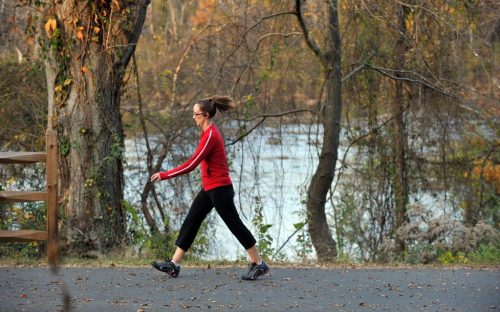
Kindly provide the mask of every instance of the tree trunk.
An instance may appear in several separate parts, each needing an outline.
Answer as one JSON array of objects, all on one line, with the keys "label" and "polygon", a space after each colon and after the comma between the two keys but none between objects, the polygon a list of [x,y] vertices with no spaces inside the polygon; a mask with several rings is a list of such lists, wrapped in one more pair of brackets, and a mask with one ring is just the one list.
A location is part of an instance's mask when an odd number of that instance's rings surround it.
[{"label": "tree trunk", "polygon": [[[405,99],[403,92],[403,80],[395,79],[395,93],[392,104],[392,112],[395,117],[392,123],[392,128],[394,147],[394,168],[393,187],[395,199],[395,230],[399,229],[406,221],[406,207],[408,203],[408,192],[406,156],[406,127],[404,119]],[[408,13],[408,8],[398,4],[396,7],[396,11],[398,32],[396,61],[396,69],[403,69],[405,66],[405,55],[408,48],[406,44],[407,37],[406,24],[406,20]],[[400,254],[405,250],[405,242],[396,233],[396,251]],[[400,77],[399,73],[395,76]]]},{"label": "tree trunk", "polygon": [[336,164],[338,157],[338,151],[340,132],[341,128],[340,123],[342,107],[341,105],[340,78],[340,65],[337,70],[333,70],[328,74],[327,81],[327,94],[325,102],[325,110],[323,116],[324,138],[317,168],[311,180],[308,190],[307,205],[307,210],[309,230],[311,237],[311,241],[314,246],[320,261],[334,261],[337,256],[336,242],[333,238],[326,219],[325,206],[327,195],[330,189],[335,173]]},{"label": "tree trunk", "polygon": [[60,190],[59,196],[64,214],[62,231],[70,251],[106,253],[122,245],[126,240],[126,219],[123,203],[123,170],[124,136],[120,110],[120,98],[125,70],[140,35],[149,0],[135,1],[65,2],[61,5],[54,2],[44,16],[46,39],[45,44],[49,107],[49,128],[57,128],[60,154],[59,161]]},{"label": "tree trunk", "polygon": [[336,164],[338,157],[338,150],[341,127],[340,123],[342,110],[341,93],[341,60],[340,37],[337,5],[337,1],[327,1],[328,15],[326,42],[327,52],[322,54],[315,42],[309,36],[300,10],[301,6],[300,0],[296,0],[297,17],[304,33],[307,44],[320,59],[326,71],[326,96],[322,118],[324,133],[323,143],[317,168],[311,180],[307,194],[307,209],[308,225],[311,241],[317,253],[318,261],[334,261],[337,256],[337,247],[328,225],[325,210],[326,199],[335,175]]}]

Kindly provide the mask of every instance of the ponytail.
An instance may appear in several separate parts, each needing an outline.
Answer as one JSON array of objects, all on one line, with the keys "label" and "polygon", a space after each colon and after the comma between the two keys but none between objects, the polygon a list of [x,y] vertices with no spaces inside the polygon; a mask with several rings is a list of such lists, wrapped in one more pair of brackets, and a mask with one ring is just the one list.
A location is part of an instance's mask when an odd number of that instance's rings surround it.
[{"label": "ponytail", "polygon": [[209,118],[215,116],[217,110],[223,113],[235,107],[235,103],[230,97],[226,96],[213,96],[206,99],[199,100],[197,104],[199,105],[201,111],[208,114]]}]

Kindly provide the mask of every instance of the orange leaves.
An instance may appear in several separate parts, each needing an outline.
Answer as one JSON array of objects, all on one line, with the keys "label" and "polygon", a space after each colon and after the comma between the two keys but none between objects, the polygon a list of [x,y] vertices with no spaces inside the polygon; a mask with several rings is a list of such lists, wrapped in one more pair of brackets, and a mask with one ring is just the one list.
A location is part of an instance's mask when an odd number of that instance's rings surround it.
[{"label": "orange leaves", "polygon": [[195,13],[194,16],[191,17],[191,21],[194,26],[202,26],[208,23],[210,16],[213,12],[215,10],[215,6],[216,4],[214,0],[201,0],[198,5],[198,9]]},{"label": "orange leaves", "polygon": [[127,6],[126,1],[122,0],[101,0],[99,1],[87,1],[94,4],[90,5],[90,12],[85,12],[78,10],[68,11],[64,17],[47,16],[44,25],[44,30],[52,44],[56,43],[61,45],[70,42],[68,39],[73,39],[80,43],[93,42],[100,42],[107,30],[113,30],[112,25],[118,23],[118,19],[122,18],[128,14],[130,10]]},{"label": "orange leaves", "polygon": [[77,30],[76,36],[78,40],[82,41],[84,38],[83,30],[84,30],[86,29],[82,26],[78,27],[78,32]]},{"label": "orange leaves", "polygon": [[[78,41],[83,41],[87,36],[92,37],[92,34],[98,34],[101,32],[101,28],[99,24],[99,19],[97,14],[94,14],[94,20],[95,24],[93,27],[90,22],[88,25],[90,25],[88,27],[82,26],[76,26],[76,22],[72,24],[75,26],[75,35]],[[75,17],[74,21],[78,21],[77,17],[76,19]]]},{"label": "orange leaves", "polygon": [[48,38],[52,38],[57,28],[57,22],[55,18],[49,18],[45,24],[44,27],[46,33]]},{"label": "orange leaves", "polygon": [[408,15],[405,22],[406,29],[411,33],[415,32],[414,31],[414,26],[415,20],[413,12],[409,14]]},{"label": "orange leaves", "polygon": [[80,30],[78,30],[76,35],[77,39],[81,41],[82,39],[83,41],[84,35],[83,37],[83,32]]},{"label": "orange leaves", "polygon": [[483,160],[479,160],[474,162],[474,166],[472,170],[471,178],[476,179],[484,179],[485,181],[494,185],[496,190],[496,194],[500,194],[500,164],[496,164],[489,160],[483,163]]},{"label": "orange leaves", "polygon": [[496,164],[495,164],[490,160],[488,160],[484,165],[482,164],[478,164],[474,167],[472,172],[472,176],[478,178],[482,175],[484,179],[488,181],[488,182],[492,182],[496,181],[500,182],[500,165]]},{"label": "orange leaves", "polygon": [[[469,161],[468,166],[470,169],[462,173],[464,178],[472,180],[472,182],[476,182],[487,183],[494,188],[496,194],[500,194],[500,166],[497,154],[492,154],[486,158],[484,157],[484,153],[492,148],[492,146],[500,146],[500,139],[492,140],[488,140],[475,134],[474,136],[468,137],[463,147],[466,150],[465,159]],[[473,132],[478,131],[473,124],[465,124],[464,126],[468,131]]]}]

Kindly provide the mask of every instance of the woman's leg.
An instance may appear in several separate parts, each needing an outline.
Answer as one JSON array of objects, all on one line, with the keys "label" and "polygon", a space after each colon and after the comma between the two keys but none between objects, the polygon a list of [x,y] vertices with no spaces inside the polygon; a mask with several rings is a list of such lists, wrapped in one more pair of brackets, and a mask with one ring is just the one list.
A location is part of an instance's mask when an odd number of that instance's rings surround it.
[{"label": "woman's leg", "polygon": [[180,264],[185,254],[185,251],[179,247],[177,247],[175,252],[172,258],[172,261],[176,264]]},{"label": "woman's leg", "polygon": [[221,187],[207,192],[211,199],[218,213],[233,234],[243,246],[246,250],[252,263],[248,272],[240,277],[244,280],[254,280],[270,271],[266,263],[264,263],[258,254],[255,244],[256,244],[256,240],[248,229],[241,220],[234,204],[234,191],[231,185],[226,187]]},{"label": "woman's leg", "polygon": [[172,259],[175,263],[180,263],[186,252],[192,244],[202,223],[213,207],[212,201],[205,191],[202,189],[195,198],[187,215],[182,224],[176,243],[177,248]]},{"label": "woman's leg", "polygon": [[214,189],[207,192],[210,197],[211,198],[216,210],[226,225],[232,233],[238,240],[248,253],[252,261],[259,259],[255,246],[256,242],[252,234],[244,224],[240,218],[233,201],[234,193],[232,186],[226,186]]},{"label": "woman's leg", "polygon": [[257,250],[255,245],[250,248],[246,250],[252,263],[260,264],[262,260],[258,254]]}]

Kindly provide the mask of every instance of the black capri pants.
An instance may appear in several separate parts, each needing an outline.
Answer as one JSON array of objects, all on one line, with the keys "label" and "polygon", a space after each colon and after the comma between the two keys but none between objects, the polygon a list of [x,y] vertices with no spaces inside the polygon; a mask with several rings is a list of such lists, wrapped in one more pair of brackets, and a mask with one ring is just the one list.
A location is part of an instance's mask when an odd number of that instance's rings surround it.
[{"label": "black capri pants", "polygon": [[214,206],[217,212],[231,232],[245,249],[249,249],[256,244],[256,240],[240,218],[235,206],[233,198],[235,194],[232,185],[227,185],[206,191],[202,189],[195,198],[185,219],[182,225],[175,245],[185,251],[190,248],[197,234],[202,223]]}]

